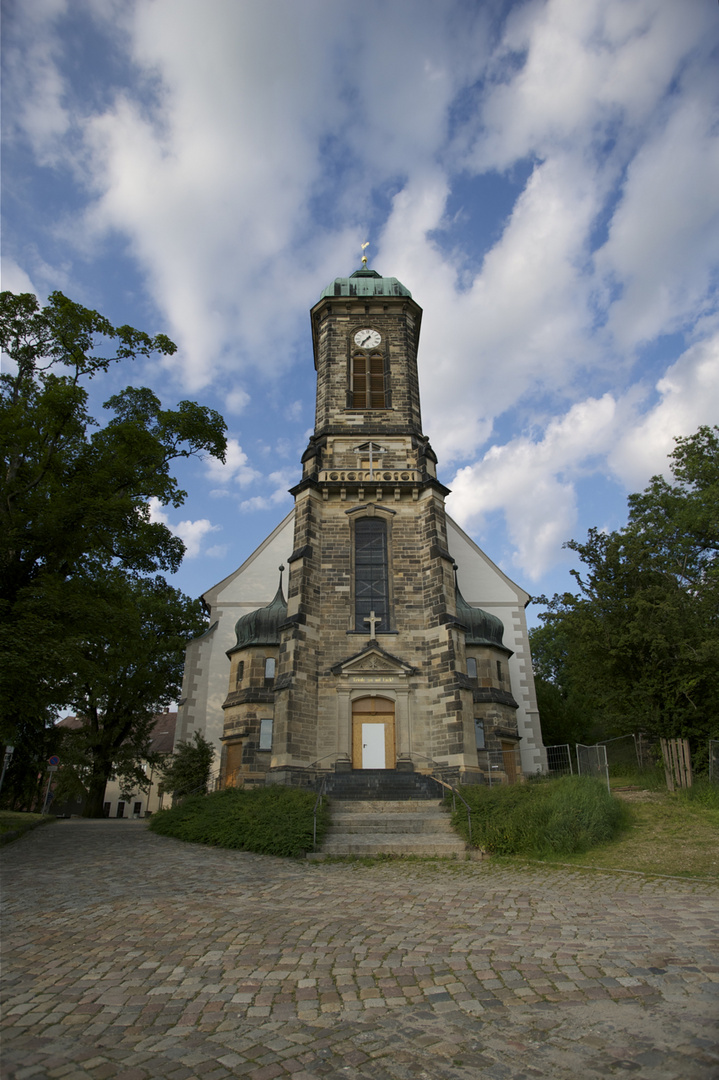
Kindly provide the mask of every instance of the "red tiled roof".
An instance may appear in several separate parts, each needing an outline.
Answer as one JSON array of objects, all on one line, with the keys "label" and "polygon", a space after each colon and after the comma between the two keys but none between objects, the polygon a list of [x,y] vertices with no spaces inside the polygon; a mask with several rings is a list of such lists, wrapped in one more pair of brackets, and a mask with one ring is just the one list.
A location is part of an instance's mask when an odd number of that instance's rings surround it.
[{"label": "red tiled roof", "polygon": [[151,750],[155,753],[169,753],[173,752],[176,725],[177,719],[177,712],[173,711],[156,715],[151,742]]},{"label": "red tiled roof", "polygon": [[[173,752],[175,733],[177,718],[176,710],[155,715],[150,747],[152,752],[162,754]],[[68,716],[59,721],[57,726],[73,730],[79,729],[83,725],[82,717]]]}]

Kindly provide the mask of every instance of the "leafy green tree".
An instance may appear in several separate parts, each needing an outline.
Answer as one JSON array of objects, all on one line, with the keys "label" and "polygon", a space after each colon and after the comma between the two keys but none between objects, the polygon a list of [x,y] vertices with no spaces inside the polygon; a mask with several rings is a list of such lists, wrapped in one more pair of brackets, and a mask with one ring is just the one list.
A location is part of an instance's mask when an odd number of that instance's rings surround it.
[{"label": "leafy green tree", "polygon": [[542,617],[543,626],[532,636],[538,675],[559,690],[563,703],[573,711],[582,710],[587,726],[596,725],[602,738],[635,731],[666,737],[689,737],[697,746],[716,730],[719,704],[716,672],[719,668],[719,428],[702,427],[691,437],[678,439],[670,460],[674,483],[655,476],[643,492],[630,496],[627,526],[609,534],[592,528],[585,543],[571,541],[566,545],[577,553],[585,569],[573,573],[579,587],[579,595],[554,596]]},{"label": "leafy green tree", "polygon": [[178,799],[193,793],[206,790],[215,753],[213,746],[200,732],[194,732],[193,741],[182,741],[177,744],[175,752],[162,769],[162,790],[170,792]]},{"label": "leafy green tree", "polygon": [[151,389],[130,387],[106,400],[102,425],[91,417],[88,405],[88,383],[103,376],[112,364],[175,353],[175,346],[164,334],[152,337],[129,326],[114,327],[107,319],[55,292],[42,309],[33,295],[0,293],[0,344],[5,358],[0,390],[0,739],[17,747],[8,787],[28,793],[29,777],[57,746],[52,724],[59,708],[92,699],[92,692],[80,693],[83,650],[90,656],[97,637],[96,611],[103,607],[105,597],[120,594],[119,575],[131,593],[143,576],[179,568],[185,545],[163,525],[150,520],[149,499],[179,507],[185,497],[171,471],[174,461],[205,453],[224,460],[226,426],[217,412],[185,400],[174,409],[164,409]]},{"label": "leafy green tree", "polygon": [[160,760],[149,752],[155,715],[180,694],[185,643],[205,629],[207,621],[199,601],[192,601],[159,577],[135,578],[116,572],[104,573],[82,609],[92,611],[70,646],[74,651],[73,674],[69,702],[83,726],[66,732],[61,755],[85,791],[85,817],[102,817],[105,788],[111,773],[115,774],[124,790],[147,790],[148,782],[143,763],[159,766]]}]

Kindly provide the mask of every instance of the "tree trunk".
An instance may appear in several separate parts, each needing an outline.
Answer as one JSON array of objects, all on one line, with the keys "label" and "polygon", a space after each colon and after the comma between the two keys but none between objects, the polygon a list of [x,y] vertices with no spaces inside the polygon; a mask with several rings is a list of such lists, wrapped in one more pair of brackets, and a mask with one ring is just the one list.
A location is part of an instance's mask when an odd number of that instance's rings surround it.
[{"label": "tree trunk", "polygon": [[89,784],[88,794],[82,816],[90,818],[104,818],[104,800],[106,787],[112,770],[112,763],[94,761]]}]

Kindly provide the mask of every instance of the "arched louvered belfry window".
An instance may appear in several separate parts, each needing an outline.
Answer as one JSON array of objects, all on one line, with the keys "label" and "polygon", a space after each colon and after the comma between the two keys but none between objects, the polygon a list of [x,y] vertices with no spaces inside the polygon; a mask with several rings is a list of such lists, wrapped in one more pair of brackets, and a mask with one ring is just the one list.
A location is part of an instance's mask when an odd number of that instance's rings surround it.
[{"label": "arched louvered belfry window", "polygon": [[355,523],[355,632],[370,633],[370,621],[374,612],[375,632],[389,631],[389,590],[387,526],[385,521],[377,517],[359,518]]},{"label": "arched louvered belfry window", "polygon": [[352,408],[357,409],[384,409],[386,403],[384,357],[379,353],[356,352],[352,358]]}]

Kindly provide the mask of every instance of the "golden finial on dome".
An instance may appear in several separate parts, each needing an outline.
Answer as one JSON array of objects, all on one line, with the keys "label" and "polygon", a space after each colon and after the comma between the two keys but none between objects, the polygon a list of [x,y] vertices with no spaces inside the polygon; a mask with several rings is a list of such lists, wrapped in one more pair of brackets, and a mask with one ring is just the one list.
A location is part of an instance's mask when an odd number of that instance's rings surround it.
[{"label": "golden finial on dome", "polygon": [[369,242],[364,242],[361,246],[363,254],[362,257],[362,263],[365,268],[368,261],[367,257],[364,253],[366,248],[369,246]]}]

